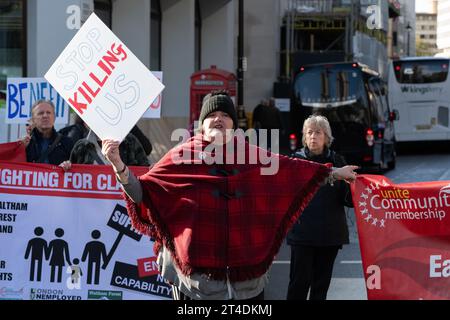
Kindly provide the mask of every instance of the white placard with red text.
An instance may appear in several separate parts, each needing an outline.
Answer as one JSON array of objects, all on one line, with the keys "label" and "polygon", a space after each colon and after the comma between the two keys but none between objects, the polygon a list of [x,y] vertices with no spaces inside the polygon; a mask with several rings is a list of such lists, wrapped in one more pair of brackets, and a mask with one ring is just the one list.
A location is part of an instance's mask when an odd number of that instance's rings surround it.
[{"label": "white placard with red text", "polygon": [[155,77],[148,70],[119,38],[115,36],[101,20],[93,13],[77,33],[51,67],[45,77],[49,82],[77,113],[101,139],[111,139],[122,141],[131,129],[147,110],[165,86]]}]

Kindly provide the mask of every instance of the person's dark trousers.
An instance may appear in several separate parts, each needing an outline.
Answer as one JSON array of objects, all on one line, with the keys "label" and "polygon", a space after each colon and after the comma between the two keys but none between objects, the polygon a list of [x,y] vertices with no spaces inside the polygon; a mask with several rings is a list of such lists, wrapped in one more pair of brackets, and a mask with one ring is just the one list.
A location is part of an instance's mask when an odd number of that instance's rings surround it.
[{"label": "person's dark trousers", "polygon": [[329,246],[323,247],[303,246],[291,246],[290,278],[287,296],[287,300],[306,300],[310,289],[309,300],[326,300],[327,293],[331,281],[334,262],[341,246]]}]

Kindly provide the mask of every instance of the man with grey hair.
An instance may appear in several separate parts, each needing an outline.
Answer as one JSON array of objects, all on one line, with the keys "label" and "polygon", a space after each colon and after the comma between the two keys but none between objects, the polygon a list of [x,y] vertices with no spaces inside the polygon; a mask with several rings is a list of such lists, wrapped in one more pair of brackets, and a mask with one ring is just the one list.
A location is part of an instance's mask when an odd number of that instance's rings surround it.
[{"label": "man with grey hair", "polygon": [[30,124],[27,129],[27,135],[22,139],[26,147],[27,162],[44,163],[58,165],[69,158],[73,145],[72,140],[56,132],[54,127],[55,119],[55,108],[52,102],[48,100],[38,100],[32,105]]}]

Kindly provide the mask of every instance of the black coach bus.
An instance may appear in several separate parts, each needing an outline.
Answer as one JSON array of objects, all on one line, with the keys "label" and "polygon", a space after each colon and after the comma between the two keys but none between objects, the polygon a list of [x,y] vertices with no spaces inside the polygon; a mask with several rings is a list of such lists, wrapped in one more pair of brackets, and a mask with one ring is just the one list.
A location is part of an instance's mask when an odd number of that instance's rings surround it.
[{"label": "black coach bus", "polygon": [[293,131],[290,137],[291,151],[301,145],[302,129],[303,121],[312,114],[324,115],[329,120],[335,140],[332,145],[332,149],[341,154],[346,158],[347,163],[378,171],[388,168],[394,168],[396,160],[395,139],[393,121],[398,119],[398,113],[390,110],[387,97],[387,85],[380,77],[378,73],[359,63],[327,63],[302,66],[295,77],[293,85],[293,103],[291,107],[291,118]]}]

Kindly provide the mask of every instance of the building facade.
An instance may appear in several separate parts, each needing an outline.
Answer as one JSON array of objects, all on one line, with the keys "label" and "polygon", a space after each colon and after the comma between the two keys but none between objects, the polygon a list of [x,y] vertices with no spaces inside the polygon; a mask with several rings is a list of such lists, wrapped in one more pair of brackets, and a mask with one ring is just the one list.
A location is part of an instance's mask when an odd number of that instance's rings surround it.
[{"label": "building facade", "polygon": [[417,27],[416,36],[416,52],[418,56],[434,56],[439,51],[437,47],[437,14],[425,13],[418,13],[416,16],[416,29]]},{"label": "building facade", "polygon": [[450,0],[438,0],[437,10],[438,14],[437,15],[437,45],[438,49],[442,52],[442,54],[446,56],[450,56]]},{"label": "building facade", "polygon": [[434,0],[429,2],[429,5],[426,12],[418,12],[416,15],[416,52],[418,56],[433,56],[439,52],[437,45],[437,9],[438,1]]},{"label": "building facade", "polygon": [[[161,119],[141,120],[138,124],[149,137],[154,146],[154,157],[155,161],[176,143],[170,141],[171,132],[177,128],[188,128],[190,75],[198,70],[208,68],[212,65],[232,72],[236,71],[236,1],[224,0],[207,1],[203,0],[78,0],[1,0],[0,6],[0,90],[4,96],[7,77],[42,77],[78,30],[70,27],[76,17],[74,6],[81,9],[81,22],[86,19],[93,10],[150,70],[163,71],[163,81],[166,87],[163,94]],[[0,134],[1,142],[16,140],[24,134],[24,126],[3,125]],[[0,121],[4,122],[4,115],[0,114]]]},{"label": "building facade", "polygon": [[[155,147],[150,159],[154,162],[179,141],[171,141],[171,134],[176,128],[189,128],[190,98],[190,75],[199,70],[207,69],[213,66],[237,74],[238,62],[239,0],[15,0],[1,0],[0,5],[0,93],[4,95],[7,77],[42,77],[78,30],[68,27],[73,17],[73,5],[82,8],[80,20],[87,19],[92,9],[150,70],[163,72],[163,82],[166,87],[162,97],[162,119],[141,119],[138,124],[149,137]],[[246,70],[244,74],[243,104],[248,118],[260,100],[274,95],[274,85],[281,77],[286,66],[280,59],[287,35],[281,31],[287,12],[292,4],[292,0],[244,0],[244,55],[246,59]],[[389,36],[388,3],[383,0],[340,0],[326,1],[295,1],[300,5],[322,6],[320,10],[327,10],[327,3],[335,3],[332,13],[344,15],[355,27],[347,32],[346,50],[355,58],[384,74],[388,57],[386,47]],[[0,110],[0,142],[17,140],[24,134],[25,126],[4,125],[3,106]],[[373,5],[380,7],[379,22],[374,30],[367,30],[367,20],[372,14],[367,8]],[[320,35],[314,40],[317,46],[320,41]],[[410,47],[416,47],[412,36]],[[399,35],[398,48],[403,43]],[[404,0],[408,6],[411,0]],[[402,32],[400,22],[398,33]]]},{"label": "building facade", "polygon": [[415,1],[407,0],[398,0],[401,6],[400,9],[400,15],[398,18],[397,34],[397,38],[399,50],[399,57],[416,56],[416,46],[415,42],[416,22]]}]

